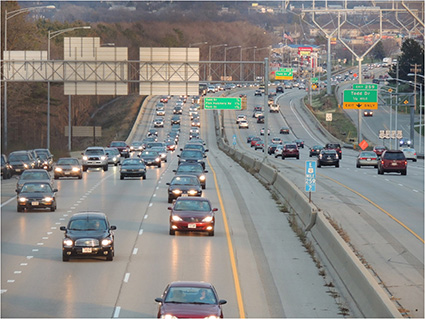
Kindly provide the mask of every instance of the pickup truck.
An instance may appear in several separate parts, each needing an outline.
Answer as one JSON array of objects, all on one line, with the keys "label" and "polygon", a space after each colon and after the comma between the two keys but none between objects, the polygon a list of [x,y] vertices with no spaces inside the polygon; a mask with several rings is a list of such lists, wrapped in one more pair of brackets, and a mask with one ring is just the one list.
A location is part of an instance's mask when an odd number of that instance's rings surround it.
[{"label": "pickup truck", "polygon": [[270,105],[270,110],[271,114],[273,112],[279,112],[280,106],[278,104],[274,104],[274,103]]}]

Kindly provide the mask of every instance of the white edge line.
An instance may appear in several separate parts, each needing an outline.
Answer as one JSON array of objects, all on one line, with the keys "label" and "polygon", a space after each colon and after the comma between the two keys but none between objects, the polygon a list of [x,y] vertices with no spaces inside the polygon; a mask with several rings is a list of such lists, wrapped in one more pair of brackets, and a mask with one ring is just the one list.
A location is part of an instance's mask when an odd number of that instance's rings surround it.
[{"label": "white edge line", "polygon": [[117,306],[114,311],[113,317],[115,318],[119,317],[119,312],[120,314],[121,307]]},{"label": "white edge line", "polygon": [[9,203],[17,198],[16,194],[15,196],[11,198],[5,202],[1,204],[0,208],[1,208],[6,205],[9,204]]}]

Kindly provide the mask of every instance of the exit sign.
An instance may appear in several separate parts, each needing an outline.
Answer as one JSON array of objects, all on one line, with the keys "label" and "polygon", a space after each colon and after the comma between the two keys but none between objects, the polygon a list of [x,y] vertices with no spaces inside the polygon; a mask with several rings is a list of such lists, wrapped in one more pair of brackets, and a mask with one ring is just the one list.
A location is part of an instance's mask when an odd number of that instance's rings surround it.
[{"label": "exit sign", "polygon": [[209,110],[241,110],[242,108],[242,100],[241,98],[231,97],[204,97],[203,100],[204,109]]},{"label": "exit sign", "polygon": [[275,79],[278,80],[292,80],[293,78],[293,69],[291,68],[281,68],[280,70],[275,72]]},{"label": "exit sign", "polygon": [[356,90],[376,90],[378,89],[378,85],[376,84],[353,84],[353,89]]},{"label": "exit sign", "polygon": [[378,109],[378,97],[377,90],[344,90],[343,99],[343,109]]}]

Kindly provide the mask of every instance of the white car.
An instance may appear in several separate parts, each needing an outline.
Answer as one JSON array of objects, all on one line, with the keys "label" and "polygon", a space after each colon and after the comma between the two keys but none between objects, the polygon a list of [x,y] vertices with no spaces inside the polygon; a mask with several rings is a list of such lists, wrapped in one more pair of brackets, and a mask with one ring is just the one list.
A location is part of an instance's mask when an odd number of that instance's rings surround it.
[{"label": "white car", "polygon": [[402,148],[402,152],[404,153],[406,160],[412,160],[414,162],[418,161],[417,160],[417,154],[415,149],[411,148]]},{"label": "white car", "polygon": [[163,118],[158,118],[154,119],[154,127],[164,127],[164,122]]},{"label": "white car", "polygon": [[238,122],[239,126],[239,129],[243,128],[247,128],[248,130],[249,126],[248,121],[246,120],[242,120]]},{"label": "white car", "polygon": [[247,120],[247,116],[243,114],[239,114],[236,119],[236,124],[239,124],[240,121],[245,120],[245,121]]}]

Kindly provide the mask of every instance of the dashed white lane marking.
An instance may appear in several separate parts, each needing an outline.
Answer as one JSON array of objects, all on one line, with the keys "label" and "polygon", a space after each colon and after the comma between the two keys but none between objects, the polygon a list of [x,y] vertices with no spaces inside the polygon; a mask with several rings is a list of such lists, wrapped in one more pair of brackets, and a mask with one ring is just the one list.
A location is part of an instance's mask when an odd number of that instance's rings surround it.
[{"label": "dashed white lane marking", "polygon": [[6,289],[2,289],[1,291],[0,289],[0,294],[2,294],[8,291]]},{"label": "dashed white lane marking", "polygon": [[47,235],[49,235],[53,234],[53,232],[47,232]]},{"label": "dashed white lane marking", "polygon": [[42,237],[43,240],[45,240],[49,239],[49,237]]},{"label": "dashed white lane marking", "polygon": [[37,243],[38,246],[40,246],[44,245],[44,243]]},{"label": "dashed white lane marking", "polygon": [[140,229],[139,231],[139,235],[142,235],[143,233],[143,229]]},{"label": "dashed white lane marking", "polygon": [[7,280],[8,283],[14,283],[16,281],[14,280]]},{"label": "dashed white lane marking", "polygon": [[156,189],[158,190],[159,188],[157,185]]},{"label": "dashed white lane marking", "polygon": [[151,203],[150,202],[149,207],[152,207],[153,205],[153,203]]},{"label": "dashed white lane marking", "polygon": [[26,256],[27,259],[32,259],[34,257],[32,256]]},{"label": "dashed white lane marking", "polygon": [[133,251],[133,255],[136,255],[138,251],[138,248],[134,248]]},{"label": "dashed white lane marking", "polygon": [[401,183],[397,184],[402,187],[403,187],[403,184],[399,184]]},{"label": "dashed white lane marking", "polygon": [[145,214],[144,219],[147,219],[148,217],[148,215],[146,215]]},{"label": "dashed white lane marking", "polygon": [[29,264],[27,263],[21,263],[20,266],[27,266]]},{"label": "dashed white lane marking", "polygon": [[413,191],[418,193],[419,191],[415,189],[413,189]]},{"label": "dashed white lane marking", "polygon": [[153,197],[156,197],[156,194],[153,194]]},{"label": "dashed white lane marking", "polygon": [[114,311],[113,317],[115,318],[119,317],[119,315],[121,307],[117,306]]},{"label": "dashed white lane marking", "polygon": [[17,198],[16,194],[15,196],[11,198],[5,202],[1,204],[0,208],[6,205],[14,200],[16,200],[16,196]]},{"label": "dashed white lane marking", "polygon": [[56,230],[58,228],[54,226],[51,227],[52,230]]},{"label": "dashed white lane marking", "polygon": [[127,283],[128,283],[129,277],[130,277],[130,273],[126,273],[124,278],[124,282]]},{"label": "dashed white lane marking", "polygon": [[14,271],[14,274],[21,274],[23,272],[21,271]]}]

